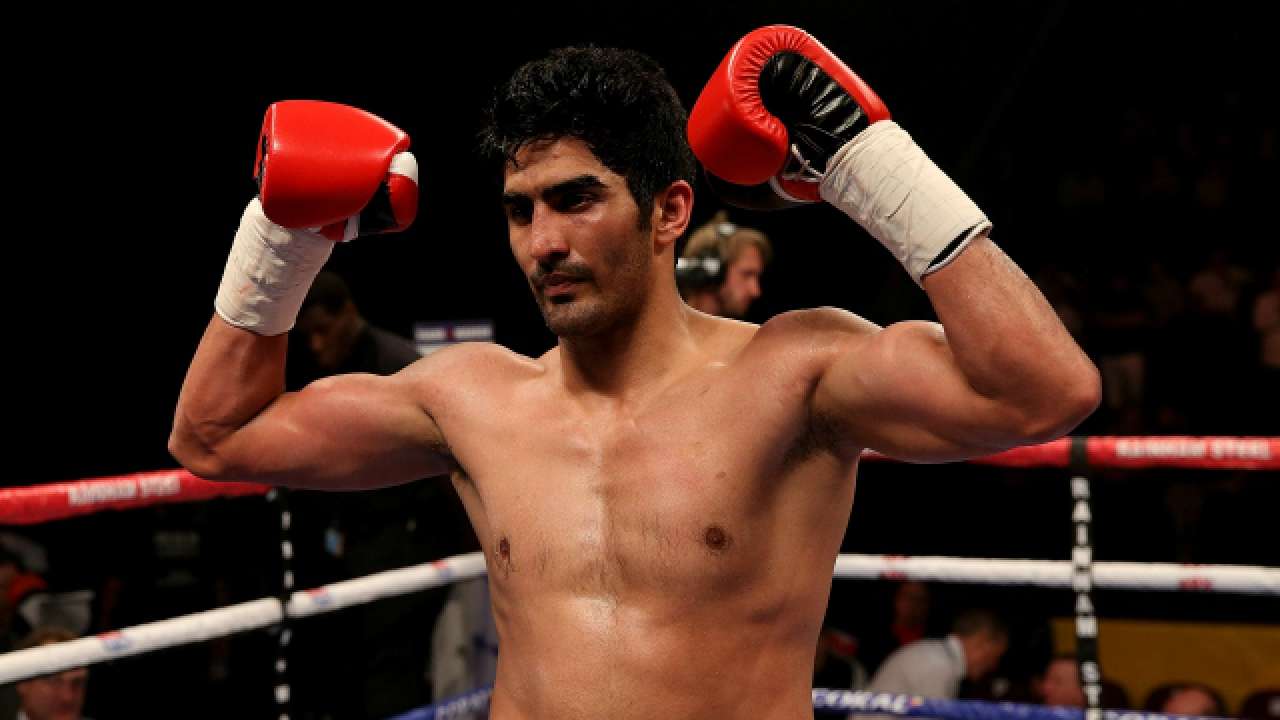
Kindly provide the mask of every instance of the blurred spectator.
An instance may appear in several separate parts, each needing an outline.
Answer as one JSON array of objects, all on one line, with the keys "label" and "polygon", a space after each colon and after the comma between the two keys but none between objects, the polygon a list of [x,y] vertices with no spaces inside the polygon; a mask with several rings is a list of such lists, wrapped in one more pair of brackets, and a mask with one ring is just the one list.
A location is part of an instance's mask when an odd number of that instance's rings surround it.
[{"label": "blurred spectator", "polygon": [[1057,656],[1051,659],[1043,674],[1034,681],[1034,689],[1042,704],[1050,706],[1073,707],[1084,707],[1086,702],[1079,676],[1079,667],[1075,658],[1070,656]]},{"label": "blurred spectator", "polygon": [[[1258,295],[1254,302],[1252,316],[1253,326],[1258,335],[1260,380],[1258,389],[1260,398],[1280,398],[1280,264],[1271,273],[1270,285]],[[1262,425],[1256,432],[1268,434],[1280,433],[1280,414],[1271,409],[1260,414]]]},{"label": "blurred spectator", "polygon": [[409,340],[371,324],[361,315],[345,282],[338,274],[323,270],[316,278],[301,307],[297,323],[290,337],[305,342],[305,351],[294,353],[294,360],[309,361],[310,367],[297,367],[294,386],[300,386],[320,377],[336,374],[362,372],[386,375],[396,372],[419,358],[416,348]]},{"label": "blurred spectator", "polygon": [[1207,265],[1192,276],[1189,287],[1194,308],[1200,315],[1211,318],[1231,321],[1239,316],[1240,302],[1243,291],[1249,282],[1250,276],[1246,270],[1232,262],[1227,251],[1222,248],[1215,248]]},{"label": "blurred spectator", "polygon": [[865,633],[859,638],[858,659],[867,668],[873,671],[894,651],[901,647],[922,639],[926,636],[931,604],[931,594],[927,584],[917,581],[910,580],[899,583],[894,590],[891,611],[892,615],[887,625],[881,625]]},{"label": "blurred spectator", "polygon": [[1178,434],[1185,429],[1185,412],[1180,401],[1183,394],[1180,384],[1186,380],[1179,377],[1182,366],[1183,351],[1187,341],[1185,323],[1187,296],[1185,286],[1161,258],[1151,258],[1148,263],[1142,289],[1143,300],[1147,309],[1148,323],[1146,401],[1150,411],[1147,417],[1150,424],[1145,431]]},{"label": "blurred spectator", "polygon": [[1129,270],[1125,268],[1114,268],[1107,277],[1105,287],[1098,293],[1091,331],[1092,350],[1098,354],[1106,406],[1112,418],[1112,430],[1130,434],[1140,433],[1146,373],[1146,332],[1150,318],[1141,291],[1134,283]]},{"label": "blurred spectator", "polygon": [[[20,707],[16,720],[86,720],[81,713],[84,705],[89,673],[88,669],[82,667],[41,676],[18,682],[16,686]],[[42,627],[34,630],[24,639],[19,648],[24,649],[69,641],[77,638],[72,632],[56,627]]]},{"label": "blurred spectator", "polygon": [[1222,434],[1247,430],[1249,417],[1237,411],[1243,384],[1249,374],[1240,371],[1251,364],[1248,357],[1248,335],[1241,306],[1243,295],[1250,279],[1249,273],[1231,261],[1226,249],[1218,248],[1213,251],[1207,265],[1193,275],[1189,285],[1192,313],[1188,335],[1194,339],[1187,346],[1188,380],[1183,389],[1189,396],[1197,426],[1190,428],[1194,432],[1217,433]]},{"label": "blurred spectator", "polygon": [[[411,341],[370,324],[359,312],[346,282],[337,274],[328,270],[320,272],[302,303],[297,324],[291,333],[286,382],[291,390],[299,390],[318,379],[332,375],[350,373],[395,374],[421,357]],[[304,551],[294,561],[299,580],[306,587],[352,577],[351,568],[344,568],[352,552],[364,552],[359,535],[379,532],[389,525],[404,526],[417,510],[410,497],[416,492],[412,485],[365,493],[336,496],[315,492],[290,493],[297,521],[293,529],[294,543]]]},{"label": "blurred spectator", "polygon": [[29,572],[39,575],[46,575],[49,570],[49,554],[45,546],[27,536],[9,531],[0,531],[0,552],[6,551],[17,559],[18,563]]},{"label": "blurred spectator", "polygon": [[[1085,707],[1087,703],[1080,680],[1078,660],[1072,655],[1055,655],[1049,662],[1043,673],[1033,677],[1032,689],[1036,699],[1046,706],[1073,707]],[[1125,709],[1129,707],[1129,698],[1123,687],[1104,678],[1101,683],[1100,706],[1107,709]]]},{"label": "blurred spectator", "polygon": [[1183,285],[1165,262],[1158,258],[1152,258],[1148,263],[1141,291],[1147,312],[1148,328],[1162,330],[1169,328],[1186,313],[1187,301],[1186,291]]},{"label": "blurred spectator", "polygon": [[[428,664],[433,624],[445,601],[446,588],[389,599],[309,622],[307,632],[300,631],[292,653],[299,687],[294,705],[305,715],[308,707],[322,707],[338,717],[383,718],[431,701],[431,691],[422,675]],[[294,518],[295,568],[300,585],[307,587],[425,562],[477,548],[456,493],[446,479],[436,478],[388,488],[355,493],[290,492],[289,499]],[[361,315],[345,281],[332,271],[320,272],[304,300],[296,327],[291,334],[288,386],[296,390],[323,376],[348,373],[395,374],[421,357],[411,341],[371,324]],[[335,645],[349,649],[347,664],[334,663],[326,651]]]},{"label": "blurred spectator", "polygon": [[1196,716],[1223,716],[1227,713],[1225,703],[1220,693],[1205,685],[1198,683],[1177,683],[1158,687],[1150,693],[1144,706],[1147,711]]},{"label": "blurred spectator", "polygon": [[772,248],[767,236],[757,230],[739,226],[728,221],[726,212],[720,211],[707,223],[692,232],[677,264],[677,279],[681,294],[690,306],[708,314],[732,318],[744,318],[750,306],[761,294],[760,277],[772,257]]},{"label": "blurred spectator", "polygon": [[496,678],[498,642],[486,577],[480,577],[451,584],[446,602],[437,620],[431,639],[431,656],[427,673],[435,700],[457,696],[481,687],[492,686]]},{"label": "blurred spectator", "polygon": [[813,682],[813,687],[837,689],[844,688],[862,688],[867,682],[866,671],[856,658],[858,651],[858,641],[851,635],[834,627],[826,626],[821,632],[817,644]]},{"label": "blurred spectator", "polygon": [[[101,583],[97,622],[100,630],[112,630],[205,610],[229,603],[222,584],[230,566],[248,563],[246,557],[233,552],[231,538],[248,530],[248,524],[235,529],[221,521],[220,506],[212,503],[160,504],[139,513],[133,521],[112,525],[110,542],[83,552],[99,556],[106,577]],[[211,690],[225,664],[231,638],[221,637],[206,642],[181,645],[161,653],[148,653],[131,660],[128,667],[109,665],[95,673],[100,681],[91,703],[98,710],[128,707],[141,714],[182,703],[202,704],[204,698],[194,696],[192,690],[175,683],[160,683],[141,698],[125,678],[174,674],[199,679],[201,690]],[[110,522],[98,517],[97,523]]]},{"label": "blurred spectator", "polygon": [[879,693],[897,693],[944,699],[956,697],[962,680],[978,680],[995,669],[1010,643],[1006,624],[992,612],[985,610],[969,610],[958,616],[949,635],[940,640],[926,639],[909,644],[892,653],[879,668],[866,690]]},{"label": "blurred spectator", "polygon": [[6,651],[31,629],[29,622],[19,610],[37,594],[46,590],[47,584],[41,576],[27,570],[17,554],[0,545],[0,652]]},{"label": "blurred spectator", "polygon": [[1246,720],[1273,720],[1280,719],[1280,689],[1269,689],[1252,692],[1243,700],[1240,712],[1240,717]]}]

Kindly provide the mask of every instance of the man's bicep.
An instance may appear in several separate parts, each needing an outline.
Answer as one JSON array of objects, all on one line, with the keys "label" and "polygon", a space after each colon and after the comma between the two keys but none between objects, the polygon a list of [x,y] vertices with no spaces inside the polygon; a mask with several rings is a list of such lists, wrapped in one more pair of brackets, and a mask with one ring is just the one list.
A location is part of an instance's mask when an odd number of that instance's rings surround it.
[{"label": "man's bicep", "polygon": [[829,417],[846,433],[848,441],[902,460],[921,462],[944,462],[990,453],[1008,446],[1004,443],[1016,421],[1003,406],[977,392],[964,377],[951,354],[941,324],[911,320],[851,339],[826,369],[814,397],[815,411]]},{"label": "man's bicep", "polygon": [[238,465],[252,480],[282,485],[327,490],[364,489],[400,484],[424,477],[446,473],[450,468],[445,438],[416,386],[415,369],[410,368],[390,377],[362,374],[341,375],[318,380],[297,393],[285,393],[230,439],[220,453],[233,460],[232,473]]}]

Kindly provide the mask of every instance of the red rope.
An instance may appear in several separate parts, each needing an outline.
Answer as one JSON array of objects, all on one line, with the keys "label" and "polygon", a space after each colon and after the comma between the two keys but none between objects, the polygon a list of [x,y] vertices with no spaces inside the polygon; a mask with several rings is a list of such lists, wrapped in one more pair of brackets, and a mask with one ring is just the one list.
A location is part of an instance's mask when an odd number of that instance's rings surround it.
[{"label": "red rope", "polygon": [[[1273,470],[1280,469],[1280,437],[1113,436],[1086,437],[1086,454],[1088,467],[1096,469],[1175,467],[1193,469],[1222,469]],[[1043,444],[1016,448],[994,455],[972,459],[971,463],[1009,467],[1048,467],[1063,468],[1070,465],[1071,438],[1063,438]],[[887,458],[877,453],[866,453],[864,459],[882,460]]]},{"label": "red rope", "polygon": [[[177,469],[13,488],[0,489],[0,524],[32,524],[92,513],[104,509],[127,509],[165,503],[202,501],[210,498],[266,494],[268,487],[250,483],[213,483],[196,477],[185,470]],[[1146,468],[1169,467],[1204,469],[1280,470],[1280,437],[1103,436],[1086,438],[1086,454],[1089,468]],[[1071,438],[1063,438],[1040,445],[1022,447],[969,461],[978,464],[1021,468],[1044,467],[1064,468],[1070,464]],[[870,461],[888,459],[870,451],[863,456]]]},{"label": "red rope", "polygon": [[27,525],[83,515],[106,509],[120,510],[167,503],[200,501],[218,497],[230,497],[265,494],[269,487],[248,483],[216,483],[203,480],[184,470],[177,469],[89,479],[32,486],[0,489],[0,524]]}]

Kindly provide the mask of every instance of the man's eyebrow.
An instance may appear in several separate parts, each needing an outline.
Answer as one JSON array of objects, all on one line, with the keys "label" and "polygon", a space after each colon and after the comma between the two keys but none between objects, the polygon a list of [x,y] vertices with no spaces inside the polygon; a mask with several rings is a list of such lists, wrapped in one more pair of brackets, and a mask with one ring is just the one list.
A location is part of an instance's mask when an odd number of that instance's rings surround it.
[{"label": "man's eyebrow", "polygon": [[574,192],[580,192],[586,190],[606,188],[605,183],[596,176],[591,174],[585,174],[560,182],[545,189],[542,194],[545,199]]},{"label": "man's eyebrow", "polygon": [[[598,176],[591,174],[584,174],[555,184],[546,188],[542,192],[542,198],[547,199],[570,193],[608,187]],[[502,204],[510,205],[520,202],[527,202],[530,198],[529,194],[521,192],[504,191],[502,195]]]}]

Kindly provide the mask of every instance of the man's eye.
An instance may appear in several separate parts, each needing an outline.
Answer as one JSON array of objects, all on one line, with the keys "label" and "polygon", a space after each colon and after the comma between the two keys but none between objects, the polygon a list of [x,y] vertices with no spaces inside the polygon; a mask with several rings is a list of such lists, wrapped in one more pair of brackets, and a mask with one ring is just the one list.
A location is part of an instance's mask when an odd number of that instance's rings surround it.
[{"label": "man's eye", "polygon": [[529,208],[516,205],[508,205],[506,208],[506,213],[509,220],[513,222],[524,223],[529,221],[531,214]]},{"label": "man's eye", "polygon": [[588,194],[579,193],[581,194],[570,194],[565,196],[563,200],[564,207],[570,209],[581,208],[590,202],[593,198]]}]

